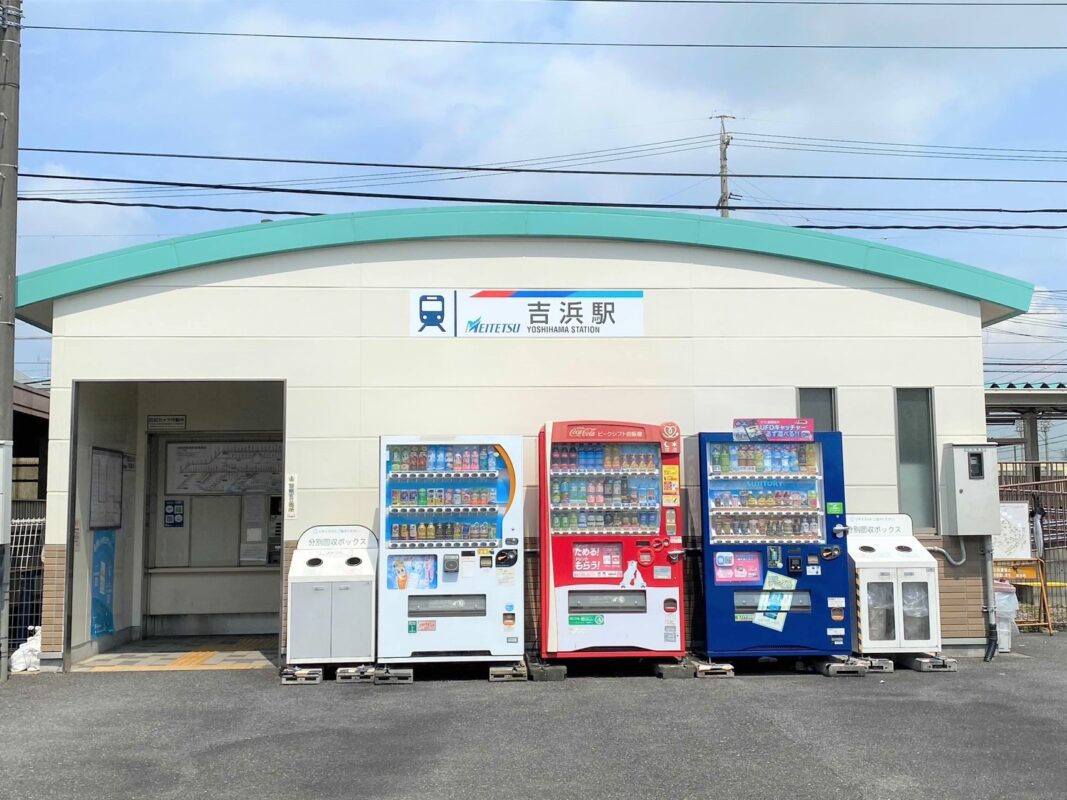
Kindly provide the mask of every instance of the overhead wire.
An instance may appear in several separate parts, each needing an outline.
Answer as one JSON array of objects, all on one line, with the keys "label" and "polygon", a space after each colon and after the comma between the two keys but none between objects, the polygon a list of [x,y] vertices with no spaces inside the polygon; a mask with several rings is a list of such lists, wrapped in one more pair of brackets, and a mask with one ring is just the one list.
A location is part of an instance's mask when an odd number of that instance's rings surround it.
[{"label": "overhead wire", "polygon": [[1057,51],[1067,50],[1067,45],[930,45],[908,44],[819,44],[775,43],[576,41],[433,37],[367,36],[324,34],[275,33],[242,31],[210,31],[202,30],[43,25],[24,25],[23,30],[31,30],[201,37],[260,38],[274,40],[299,40],[419,44],[477,45],[544,47],[667,49],[735,49],[841,51]]},{"label": "overhead wire", "polygon": [[[549,205],[690,210],[719,210],[719,204],[684,204],[530,199],[364,192],[343,190],[284,187],[253,184],[234,184],[186,181],[152,180],[104,176],[60,175],[41,173],[21,173],[20,177],[28,177],[40,179],[130,185],[253,191],[259,193],[272,193],[340,197],[349,197],[519,205]],[[972,207],[888,207],[866,206],[804,206],[773,207],[782,210],[891,212],[914,211],[1019,214],[1042,214],[1067,213],[1067,208],[1055,207],[1032,208]],[[766,210],[767,206],[730,205],[739,210]]]},{"label": "overhead wire", "polygon": [[759,5],[790,6],[832,6],[853,7],[857,6],[888,7],[896,6],[907,7],[986,7],[995,8],[1012,7],[1067,7],[1067,2],[1020,0],[1016,2],[1007,2],[995,0],[988,2],[981,2],[974,0],[518,0],[522,2],[544,2],[606,4],[688,5]]},{"label": "overhead wire", "polygon": [[[45,202],[76,205],[97,205],[119,207],[129,207],[235,213],[251,213],[263,215],[280,216],[290,215],[311,217],[323,215],[328,212],[312,212],[297,210],[267,210],[255,208],[243,208],[204,206],[198,205],[131,202],[97,199],[81,199],[50,197],[28,197],[18,196],[19,202]],[[567,205],[587,207],[597,207],[602,204],[588,203],[572,203],[564,204],[548,201],[517,200],[504,202],[532,205]],[[1033,229],[1043,229],[1044,226],[1005,226],[1006,230]],[[832,226],[806,225],[805,227],[815,229],[832,229]],[[941,226],[931,226],[923,229],[938,230]],[[713,209],[715,206],[696,206],[702,209]],[[767,210],[781,210],[777,207],[767,207]],[[459,198],[441,198],[445,200],[455,201]],[[606,207],[620,207],[616,205]]]},{"label": "overhead wire", "polygon": [[[495,164],[468,165],[428,164],[393,162],[353,161],[159,152],[33,147],[19,147],[20,151],[82,155],[116,156],[142,158],[179,159],[305,165],[317,165],[404,169],[404,173],[384,173],[364,177],[368,179],[398,175],[416,175],[423,171],[442,171],[564,175],[592,175],[644,177],[718,178],[722,175],[716,172],[617,170],[591,170],[557,167],[505,166],[525,162],[499,162]],[[1022,183],[1029,184],[1067,184],[1067,178],[1016,178],[965,176],[921,176],[757,173],[731,173],[730,178],[758,179],[929,182]],[[713,146],[718,136],[694,137],[708,142],[692,149],[702,149]],[[625,160],[641,156],[621,155],[610,160]],[[536,160],[572,159],[576,157],[556,156]],[[653,147],[655,143],[619,149],[623,151],[640,147]],[[686,148],[666,152],[687,152]],[[687,142],[689,139],[667,141]],[[649,155],[664,154],[657,151]],[[589,151],[595,153],[613,151]]]}]

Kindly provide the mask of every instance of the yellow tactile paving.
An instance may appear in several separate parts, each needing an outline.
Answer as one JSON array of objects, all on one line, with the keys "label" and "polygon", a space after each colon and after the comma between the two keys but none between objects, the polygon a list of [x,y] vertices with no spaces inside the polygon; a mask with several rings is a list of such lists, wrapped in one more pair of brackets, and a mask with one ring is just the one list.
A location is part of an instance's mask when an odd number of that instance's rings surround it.
[{"label": "yellow tactile paving", "polygon": [[174,667],[193,667],[203,664],[218,652],[214,650],[197,650],[182,655],[175,659],[169,666]]},{"label": "yellow tactile paving", "polygon": [[130,643],[112,651],[93,656],[73,668],[77,672],[147,672],[250,669],[273,669],[278,638],[269,636],[250,636],[238,639],[230,637],[207,637],[183,639],[151,639],[138,643]]},{"label": "yellow tactile paving", "polygon": [[188,665],[180,666],[175,664],[163,666],[159,665],[127,666],[106,666],[88,667],[77,670],[88,672],[156,672],[179,671],[203,671],[263,669],[274,668],[273,664],[269,662],[264,663],[234,664],[218,664],[210,665],[206,664]]}]

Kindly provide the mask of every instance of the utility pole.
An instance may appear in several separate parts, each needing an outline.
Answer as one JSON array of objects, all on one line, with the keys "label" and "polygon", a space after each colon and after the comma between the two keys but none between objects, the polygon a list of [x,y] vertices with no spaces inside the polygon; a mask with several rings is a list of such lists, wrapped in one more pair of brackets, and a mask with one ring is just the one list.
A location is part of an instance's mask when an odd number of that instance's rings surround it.
[{"label": "utility pole", "polygon": [[725,119],[735,119],[735,117],[723,114],[712,116],[712,119],[720,119],[720,194],[719,202],[721,217],[729,218],[729,201],[730,197],[728,181],[728,168],[727,149],[732,139],[725,129]]},{"label": "utility pole", "polygon": [[[18,126],[20,67],[20,36],[22,25],[22,0],[0,0],[0,143],[0,441],[11,441],[13,437],[14,327],[16,278],[18,146]],[[0,513],[0,520],[7,528],[0,533],[0,681],[7,680],[10,652],[8,630],[10,562],[10,513]],[[12,485],[0,486],[0,503],[10,510]]]}]

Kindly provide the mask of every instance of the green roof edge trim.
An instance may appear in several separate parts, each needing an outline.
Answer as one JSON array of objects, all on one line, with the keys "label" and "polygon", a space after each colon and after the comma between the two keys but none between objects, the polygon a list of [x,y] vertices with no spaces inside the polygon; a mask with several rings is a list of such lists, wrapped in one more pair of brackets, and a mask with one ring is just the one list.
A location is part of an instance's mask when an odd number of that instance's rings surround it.
[{"label": "green roof edge trim", "polygon": [[335,214],[237,227],[142,245],[63,263],[21,275],[17,281],[17,308],[146,277],[232,260],[345,245],[452,238],[521,237],[589,238],[709,247],[780,256],[874,274],[987,302],[1009,310],[1001,319],[1028,310],[1033,291],[1032,284],[961,263],[875,243],[825,233],[763,223],[682,213],[567,206],[451,206]]}]

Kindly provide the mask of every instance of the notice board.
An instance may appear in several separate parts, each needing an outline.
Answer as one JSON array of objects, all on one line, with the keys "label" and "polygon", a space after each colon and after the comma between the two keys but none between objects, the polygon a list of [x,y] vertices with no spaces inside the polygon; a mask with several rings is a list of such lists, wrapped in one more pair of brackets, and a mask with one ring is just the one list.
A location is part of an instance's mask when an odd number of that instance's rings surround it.
[{"label": "notice board", "polygon": [[91,452],[90,496],[89,523],[90,529],[119,529],[122,525],[122,499],[123,453],[94,447]]}]

